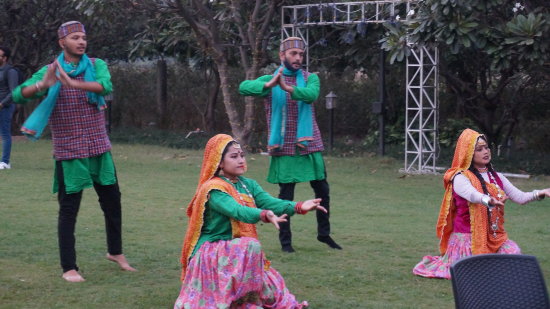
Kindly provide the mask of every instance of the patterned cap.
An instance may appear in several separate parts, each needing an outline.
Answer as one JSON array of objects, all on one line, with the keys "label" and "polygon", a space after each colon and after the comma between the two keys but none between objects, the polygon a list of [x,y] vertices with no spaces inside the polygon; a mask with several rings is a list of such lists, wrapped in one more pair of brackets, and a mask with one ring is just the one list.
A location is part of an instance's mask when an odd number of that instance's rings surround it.
[{"label": "patterned cap", "polygon": [[305,44],[303,40],[301,38],[297,37],[289,37],[281,42],[280,49],[281,53],[289,49],[294,48],[305,50]]},{"label": "patterned cap", "polygon": [[57,32],[58,34],[58,38],[61,39],[68,35],[68,34],[76,32],[81,32],[86,33],[85,29],[83,24],[77,21],[70,21],[63,24],[59,27]]}]

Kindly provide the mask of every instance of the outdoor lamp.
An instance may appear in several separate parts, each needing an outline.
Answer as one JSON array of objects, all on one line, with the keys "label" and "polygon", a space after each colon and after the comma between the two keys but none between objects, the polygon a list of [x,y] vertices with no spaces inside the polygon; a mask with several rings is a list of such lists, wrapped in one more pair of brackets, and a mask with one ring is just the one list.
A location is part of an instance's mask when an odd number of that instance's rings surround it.
[{"label": "outdoor lamp", "polygon": [[326,102],[326,107],[329,111],[329,149],[331,150],[333,149],[334,123],[334,110],[336,106],[337,97],[338,96],[331,91],[325,96]]},{"label": "outdoor lamp", "polygon": [[334,109],[336,107],[337,99],[337,95],[330,91],[329,94],[327,94],[325,98],[326,100],[326,108],[330,110]]}]

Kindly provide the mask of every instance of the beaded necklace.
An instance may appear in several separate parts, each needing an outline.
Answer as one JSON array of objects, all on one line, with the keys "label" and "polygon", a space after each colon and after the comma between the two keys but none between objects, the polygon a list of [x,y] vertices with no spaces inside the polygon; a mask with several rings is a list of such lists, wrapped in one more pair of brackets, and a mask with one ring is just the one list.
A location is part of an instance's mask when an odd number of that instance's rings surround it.
[{"label": "beaded necklace", "polygon": [[499,200],[504,196],[504,192],[494,177],[492,173],[493,172],[489,172],[487,173],[491,183],[493,183],[497,189],[497,196],[499,199]]},{"label": "beaded necklace", "polygon": [[[490,227],[493,232],[493,237],[495,238],[497,237],[498,223],[500,218],[498,216],[498,211],[494,211],[495,217],[496,217],[494,223],[492,220],[493,214],[493,210],[499,206],[489,206],[488,209],[488,215],[489,223]],[[497,190],[497,196],[500,201],[503,196],[503,190],[502,190],[494,177],[491,172],[487,172],[488,177],[490,181],[490,183],[494,184]]]},{"label": "beaded necklace", "polygon": [[[238,183],[243,187],[246,192],[246,194],[251,200],[254,208],[256,208],[256,206],[254,198],[250,191],[244,183],[237,176],[237,184]],[[240,192],[237,191],[239,198],[242,204],[242,205],[246,206],[247,205]],[[229,182],[234,185],[235,183],[234,184],[231,180],[224,176],[218,176],[221,178]]]},{"label": "beaded necklace", "polygon": [[477,170],[481,173],[487,172],[488,170],[488,168],[486,167],[484,168],[477,168]]}]

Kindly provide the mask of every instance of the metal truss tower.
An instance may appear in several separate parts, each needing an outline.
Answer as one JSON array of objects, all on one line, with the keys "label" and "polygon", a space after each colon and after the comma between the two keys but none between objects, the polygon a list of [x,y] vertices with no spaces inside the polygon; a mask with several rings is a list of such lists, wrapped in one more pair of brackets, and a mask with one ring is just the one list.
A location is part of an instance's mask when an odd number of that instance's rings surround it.
[{"label": "metal truss tower", "polygon": [[407,58],[406,77],[407,81],[406,88],[406,128],[405,151],[405,173],[436,173],[436,161],[438,153],[438,79],[438,53],[437,49],[429,49],[425,47],[412,48],[412,54]]},{"label": "metal truss tower", "polygon": [[[405,164],[404,173],[436,173],[435,169],[438,147],[438,78],[438,56],[437,49],[428,49],[424,47],[413,47],[411,56],[407,58],[406,109],[405,157]],[[320,26],[345,25],[376,23],[382,23],[399,19],[405,19],[418,0],[380,0],[372,1],[311,4],[288,6],[282,6],[281,23],[281,39],[293,36],[301,37],[306,44],[306,58],[305,65],[309,68],[309,28]]]}]

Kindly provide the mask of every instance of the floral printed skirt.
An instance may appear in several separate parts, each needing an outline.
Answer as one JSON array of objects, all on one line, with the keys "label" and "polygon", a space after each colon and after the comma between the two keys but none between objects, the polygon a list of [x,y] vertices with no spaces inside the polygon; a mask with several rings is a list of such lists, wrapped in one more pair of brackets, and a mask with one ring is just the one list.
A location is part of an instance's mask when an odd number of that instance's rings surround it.
[{"label": "floral printed skirt", "polygon": [[[471,233],[452,233],[450,237],[448,247],[444,256],[424,256],[421,262],[418,263],[413,269],[413,274],[420,276],[432,278],[440,278],[451,279],[450,268],[452,264],[462,258],[472,255],[471,248]],[[521,254],[521,251],[518,245],[512,240],[507,240],[500,248],[497,253],[504,254]]]},{"label": "floral printed skirt", "polygon": [[228,309],[240,308],[257,309],[261,308],[300,309],[308,306],[307,302],[298,303],[295,298],[286,287],[282,276],[274,269],[270,267],[265,267],[266,261],[259,242],[255,238],[244,237],[226,241],[207,242],[203,244],[190,261],[180,293],[174,305],[174,309],[192,309],[203,308]]}]

